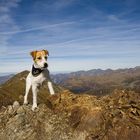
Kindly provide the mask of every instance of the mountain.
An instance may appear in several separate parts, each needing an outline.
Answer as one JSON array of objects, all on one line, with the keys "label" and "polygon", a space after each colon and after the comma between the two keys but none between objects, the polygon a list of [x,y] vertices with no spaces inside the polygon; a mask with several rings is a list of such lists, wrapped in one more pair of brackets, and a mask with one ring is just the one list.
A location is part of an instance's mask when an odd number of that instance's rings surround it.
[{"label": "mountain", "polygon": [[104,95],[110,93],[115,89],[124,89],[133,90],[137,92],[140,92],[140,67],[136,67],[134,68],[124,69],[110,70],[112,69],[103,70],[99,69],[95,69],[87,71],[82,71],[74,72],[66,74],[60,74],[52,75],[52,77],[55,83],[65,88],[66,88],[75,93],[85,93],[97,95],[99,96]]},{"label": "mountain", "polygon": [[[25,80],[29,71],[24,71],[15,75],[10,79],[4,83],[5,84],[0,85],[0,106],[5,105],[7,105],[13,103],[13,101],[17,100],[18,101],[21,103],[23,103],[23,97],[25,93]],[[46,82],[44,82],[43,86],[39,92],[38,97],[38,101],[39,103],[43,102],[47,102],[47,100],[46,100],[49,94],[48,87]],[[58,86],[54,85],[55,91],[58,92],[62,90],[62,88]],[[29,94],[29,100],[31,104],[32,101],[32,95],[31,90]]]},{"label": "mountain", "polygon": [[2,76],[0,76],[0,84],[2,84],[8,80],[15,75],[11,74],[10,75]]},{"label": "mountain", "polygon": [[55,91],[57,94],[51,96],[48,91],[47,83],[44,83],[40,89],[38,95],[38,108],[34,112],[31,110],[32,100],[32,95],[33,94],[29,93],[29,105],[23,105],[23,99],[25,88],[25,79],[29,71],[24,71],[17,74],[0,86],[0,139],[5,140],[13,139],[14,140],[53,140],[110,140],[114,139],[125,140],[140,140],[140,94],[133,92],[135,91],[121,90],[116,90],[109,94],[104,96],[99,97],[91,95],[85,94],[75,94],[66,89],[54,84]]},{"label": "mountain", "polygon": [[33,112],[30,104],[26,106],[25,105],[21,105],[16,101],[12,104],[7,106],[0,109],[0,138],[3,140],[7,140],[11,139],[16,140],[68,140],[112,140],[135,140],[139,140],[140,138],[140,95],[133,92],[121,90],[115,90],[112,94],[99,98],[95,96],[87,95],[77,95],[65,90],[59,94],[47,98],[51,105],[43,103],[39,104],[38,109]]}]

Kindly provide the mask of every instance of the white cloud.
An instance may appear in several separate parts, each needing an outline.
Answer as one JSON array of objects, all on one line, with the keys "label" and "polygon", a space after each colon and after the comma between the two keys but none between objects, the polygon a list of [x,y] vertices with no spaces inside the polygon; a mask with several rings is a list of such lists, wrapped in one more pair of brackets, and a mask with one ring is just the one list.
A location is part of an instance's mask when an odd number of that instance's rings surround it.
[{"label": "white cloud", "polygon": [[[32,3],[32,8],[28,7],[29,13],[17,13],[18,20],[20,19],[20,24],[18,25],[15,20],[17,20],[12,18],[10,13],[14,8],[18,7],[20,0],[7,0],[7,3],[0,4],[0,60],[2,60],[6,63],[0,62],[4,66],[0,71],[8,70],[8,66],[13,67],[10,70],[15,71],[23,70],[27,68],[31,65],[31,59],[29,53],[31,50],[46,49],[50,50],[50,67],[52,71],[78,70],[81,69],[104,68],[113,67],[111,68],[131,66],[140,64],[136,61],[139,57],[138,55],[140,51],[140,27],[138,23],[130,22],[123,17],[124,15],[120,12],[116,14],[103,12],[102,9],[97,9],[95,5],[81,5],[83,11],[79,14],[75,13],[67,17],[63,17],[63,13],[65,16],[73,11],[62,12],[63,8],[66,8],[72,4],[78,2],[73,0],[67,1],[68,0],[48,1],[43,2],[41,1],[35,1],[35,3]],[[131,63],[132,59],[135,63]],[[11,50],[6,52],[7,49]],[[58,17],[56,16],[58,11]],[[133,59],[129,58],[133,56]],[[79,4],[81,2],[78,0]],[[59,9],[61,11],[59,14]],[[104,58],[106,60],[104,63]],[[70,58],[74,57],[74,59]],[[118,59],[121,58],[122,60]]]},{"label": "white cloud", "polygon": [[[0,33],[3,32],[7,32],[14,31],[18,29],[18,27],[12,17],[10,16],[11,8],[15,8],[19,5],[17,4],[22,0],[6,0],[4,1],[0,1]],[[5,51],[7,50],[7,43],[8,39],[12,38],[11,37],[10,35],[4,35],[0,34],[0,54],[1,54]]]},{"label": "white cloud", "polygon": [[[54,28],[63,26],[72,24],[75,22],[73,21],[70,22],[66,22],[54,24],[41,26],[37,27],[33,27],[26,29],[23,30],[19,29],[18,30],[14,29],[14,30],[10,32],[11,31],[5,32],[0,32],[0,35],[9,35],[19,33],[26,33],[27,32],[41,30],[50,28],[48,29],[53,28]],[[10,20],[9,17],[8,20]],[[1,18],[0,20],[1,22]],[[12,23],[11,21],[10,23]],[[7,22],[7,19],[6,20]]]},{"label": "white cloud", "polygon": [[108,15],[108,19],[115,22],[121,22],[123,20],[121,20],[115,15]]}]

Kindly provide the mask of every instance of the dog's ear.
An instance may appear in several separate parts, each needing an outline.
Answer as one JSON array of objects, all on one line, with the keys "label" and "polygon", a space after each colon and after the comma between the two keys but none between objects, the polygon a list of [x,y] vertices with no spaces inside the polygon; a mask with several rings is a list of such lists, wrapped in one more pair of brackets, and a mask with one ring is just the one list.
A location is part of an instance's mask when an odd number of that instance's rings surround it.
[{"label": "dog's ear", "polygon": [[46,53],[44,54],[49,56],[49,52],[47,50],[42,50]]},{"label": "dog's ear", "polygon": [[30,53],[30,54],[35,61],[37,51],[33,51],[31,52]]}]

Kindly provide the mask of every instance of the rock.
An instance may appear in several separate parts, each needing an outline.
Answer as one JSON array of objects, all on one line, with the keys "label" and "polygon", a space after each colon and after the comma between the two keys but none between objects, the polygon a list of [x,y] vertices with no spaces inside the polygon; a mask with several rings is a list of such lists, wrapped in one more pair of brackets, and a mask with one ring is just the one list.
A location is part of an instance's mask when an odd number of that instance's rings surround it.
[{"label": "rock", "polygon": [[25,113],[25,108],[24,110],[23,106],[20,106],[17,110],[17,114]]},{"label": "rock", "polygon": [[50,96],[45,100],[47,100],[46,104],[39,104],[38,107],[39,109],[36,113],[31,110],[32,105],[28,104],[27,106],[23,105],[20,106],[16,100],[13,104],[6,107],[0,110],[0,138],[3,140],[15,139],[20,140],[26,140],[24,139],[33,140],[79,140],[111,140],[115,139],[124,140],[132,140],[134,139],[139,140],[140,138],[140,95],[135,93],[131,92],[116,90],[115,92],[109,95],[99,98],[94,97],[96,96],[84,95],[75,95],[68,91],[66,91],[56,96]]},{"label": "rock", "polygon": [[20,107],[20,105],[18,101],[15,101],[13,104],[13,109],[16,110]]},{"label": "rock", "polygon": [[13,111],[13,106],[9,105],[8,108],[8,112],[7,110],[8,114],[13,114],[14,110]]}]

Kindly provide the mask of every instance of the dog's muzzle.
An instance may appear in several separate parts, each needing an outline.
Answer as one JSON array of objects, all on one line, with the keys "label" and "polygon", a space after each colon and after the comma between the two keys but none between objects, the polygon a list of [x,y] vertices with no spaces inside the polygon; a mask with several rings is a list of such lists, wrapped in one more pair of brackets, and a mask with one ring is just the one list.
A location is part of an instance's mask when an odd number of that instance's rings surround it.
[{"label": "dog's muzzle", "polygon": [[44,63],[44,68],[47,68],[48,66],[48,64],[46,63]]}]

